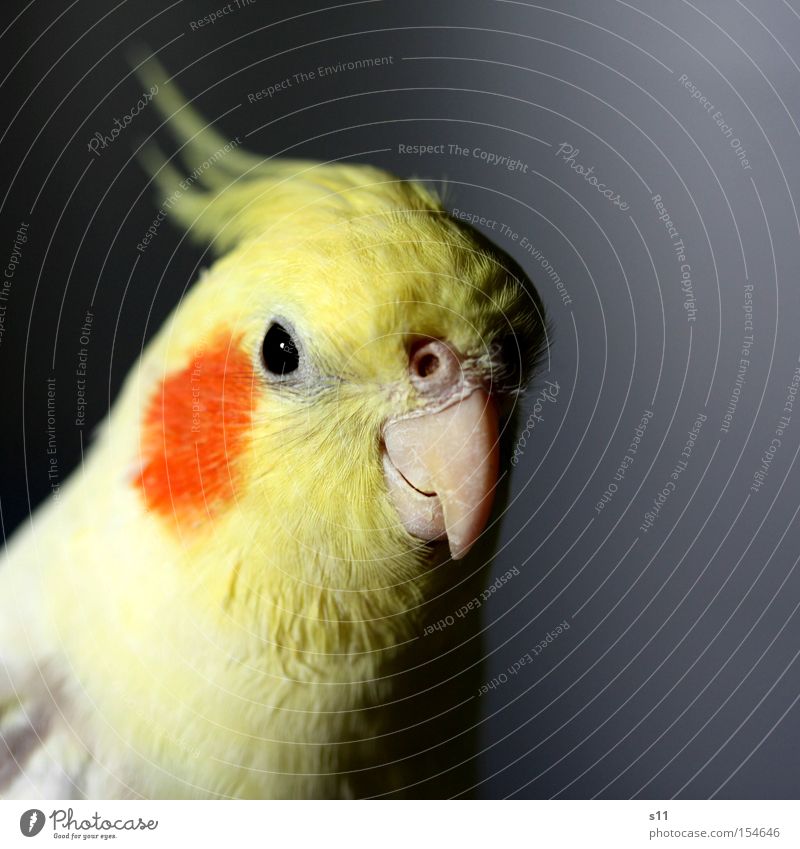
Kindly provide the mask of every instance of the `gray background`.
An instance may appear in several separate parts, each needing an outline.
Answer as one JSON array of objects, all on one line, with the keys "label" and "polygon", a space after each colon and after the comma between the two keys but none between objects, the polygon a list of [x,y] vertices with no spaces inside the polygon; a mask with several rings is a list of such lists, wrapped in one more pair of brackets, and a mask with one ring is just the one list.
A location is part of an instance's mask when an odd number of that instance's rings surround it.
[{"label": "gray background", "polygon": [[[508,678],[481,697],[478,794],[489,797],[797,798],[800,791],[798,499],[799,404],[758,492],[749,489],[771,441],[799,358],[798,214],[800,7],[796,2],[615,2],[367,2],[327,8],[322,3],[254,2],[195,32],[188,23],[218,8],[214,3],[131,3],[28,4],[3,35],[3,160],[11,169],[3,200],[1,246],[10,255],[20,221],[30,222],[29,235],[10,293],[0,351],[5,393],[0,500],[4,531],[9,532],[48,491],[44,379],[55,373],[68,393],[84,312],[90,304],[98,316],[91,341],[89,422],[58,432],[63,470],[74,464],[130,365],[204,260],[166,224],[133,269],[137,243],[155,215],[149,191],[131,152],[161,121],[147,110],[99,158],[87,153],[87,140],[130,109],[142,92],[125,59],[126,48],[143,43],[158,53],[186,92],[227,137],[241,135],[255,152],[329,159],[348,156],[442,184],[447,204],[507,224],[520,238],[486,232],[531,273],[551,314],[555,336],[545,376],[561,385],[557,403],[547,405],[513,474],[493,572],[520,571],[482,607],[486,681]],[[317,65],[392,55],[392,64],[309,81],[251,105],[246,94]],[[510,155],[526,164],[526,174],[490,165],[471,155],[403,156],[397,145],[441,143]],[[651,199],[660,194],[685,245],[697,312],[689,323],[671,239]],[[753,284],[753,346],[729,432],[720,430],[739,370],[746,284]],[[640,530],[646,513],[670,477],[698,413],[707,416],[689,461],[651,528]],[[645,409],[654,412],[634,460],[602,512],[595,506],[611,482]],[[615,207],[556,154],[563,142],[630,206]],[[506,670],[565,619],[571,626],[514,676]],[[544,256],[570,294],[566,305],[539,260],[522,247],[523,237]],[[679,81],[684,73],[714,105],[708,112]],[[743,169],[730,140],[738,138],[751,168]],[[732,129],[730,139],[714,120],[716,111]]]}]

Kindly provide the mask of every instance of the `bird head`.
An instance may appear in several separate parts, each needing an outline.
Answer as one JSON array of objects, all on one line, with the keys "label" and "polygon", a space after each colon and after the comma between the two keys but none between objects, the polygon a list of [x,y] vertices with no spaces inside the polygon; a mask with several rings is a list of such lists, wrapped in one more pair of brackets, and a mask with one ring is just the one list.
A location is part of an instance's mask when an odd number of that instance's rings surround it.
[{"label": "bird head", "polygon": [[[148,166],[162,186],[167,212],[220,256],[179,305],[142,360],[146,384],[139,440],[139,471],[134,482],[149,510],[181,537],[197,539],[223,532],[234,540],[258,539],[266,557],[289,551],[293,569],[333,572],[336,584],[364,586],[364,576],[392,568],[417,569],[445,542],[453,559],[464,557],[487,525],[499,476],[499,445],[505,414],[525,384],[546,340],[542,303],[517,264],[476,232],[450,216],[429,189],[368,166],[280,160],[264,163],[237,149],[219,155],[213,178],[174,194],[181,181],[170,164],[149,154]],[[225,140],[214,137],[204,151],[225,149]]]}]

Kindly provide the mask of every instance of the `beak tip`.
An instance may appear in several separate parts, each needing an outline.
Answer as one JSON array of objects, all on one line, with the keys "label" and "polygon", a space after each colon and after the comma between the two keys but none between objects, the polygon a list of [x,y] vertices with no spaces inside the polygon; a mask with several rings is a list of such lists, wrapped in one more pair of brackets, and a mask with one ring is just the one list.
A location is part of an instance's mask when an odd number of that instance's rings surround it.
[{"label": "beak tip", "polygon": [[[481,509],[478,514],[473,517],[471,522],[466,523],[466,527],[460,527],[456,524],[451,523],[448,529],[447,538],[452,560],[462,560],[470,553],[478,541],[488,521],[492,498],[490,497],[481,505]],[[445,505],[445,515],[447,511],[447,505]]]}]

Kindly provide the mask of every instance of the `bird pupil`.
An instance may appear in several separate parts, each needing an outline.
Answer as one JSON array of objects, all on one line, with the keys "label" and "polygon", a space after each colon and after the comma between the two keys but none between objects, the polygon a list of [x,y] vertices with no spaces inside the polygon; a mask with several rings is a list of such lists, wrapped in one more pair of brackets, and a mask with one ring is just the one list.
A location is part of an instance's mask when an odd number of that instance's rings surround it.
[{"label": "bird pupil", "polygon": [[264,339],[263,348],[263,358],[264,364],[268,371],[277,375],[283,375],[295,371],[299,366],[299,353],[293,339],[285,328],[276,323],[271,325]]}]

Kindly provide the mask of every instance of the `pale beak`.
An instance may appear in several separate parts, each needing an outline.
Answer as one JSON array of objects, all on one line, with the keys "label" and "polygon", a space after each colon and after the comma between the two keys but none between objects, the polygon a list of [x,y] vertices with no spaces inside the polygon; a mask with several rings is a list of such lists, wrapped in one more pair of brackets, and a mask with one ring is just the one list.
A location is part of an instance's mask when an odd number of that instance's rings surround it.
[{"label": "pale beak", "polygon": [[483,388],[476,388],[466,397],[438,411],[419,414],[389,422],[384,428],[384,470],[390,496],[402,524],[414,536],[427,541],[447,538],[453,560],[463,558],[478,539],[490,516],[499,467],[499,424],[495,402]]}]

